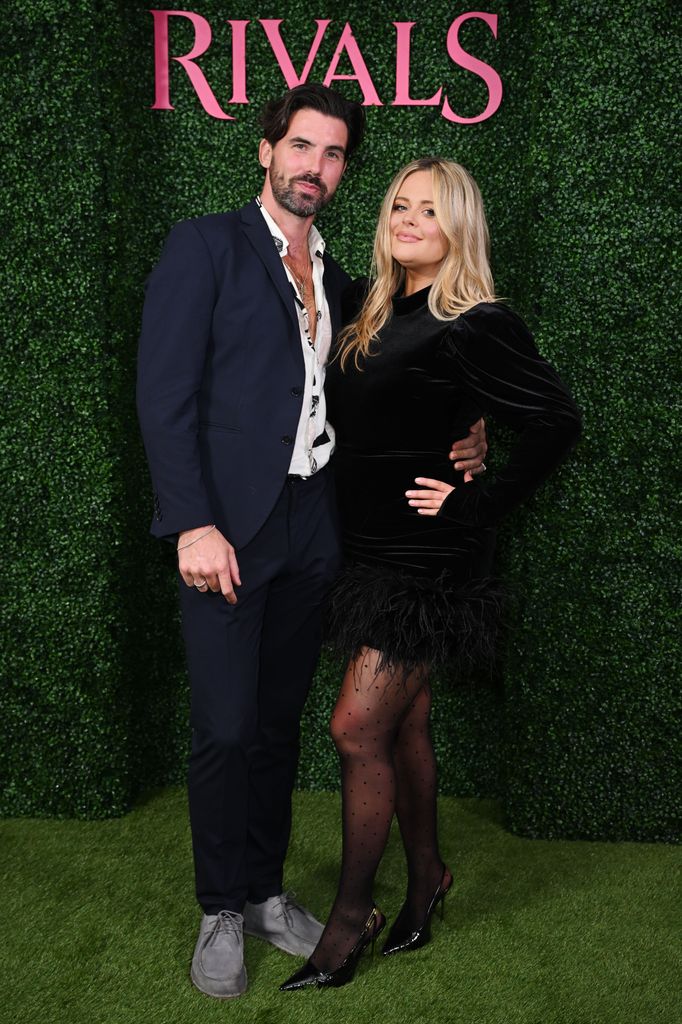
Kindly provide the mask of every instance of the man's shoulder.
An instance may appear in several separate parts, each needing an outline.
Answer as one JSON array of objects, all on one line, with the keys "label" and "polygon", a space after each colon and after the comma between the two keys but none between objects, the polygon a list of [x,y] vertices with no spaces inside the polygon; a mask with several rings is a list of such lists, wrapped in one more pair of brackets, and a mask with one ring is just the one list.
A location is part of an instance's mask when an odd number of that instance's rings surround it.
[{"label": "man's shoulder", "polygon": [[241,240],[243,236],[243,229],[253,215],[254,202],[236,210],[220,213],[211,213],[178,221],[172,227],[166,240],[166,249],[175,253],[208,252],[214,260],[221,260],[232,251],[242,251]]},{"label": "man's shoulder", "polygon": [[211,213],[178,222],[182,225],[187,225],[196,230],[208,243],[224,241],[226,237],[234,234],[239,228],[241,221],[242,209],[220,213]]}]

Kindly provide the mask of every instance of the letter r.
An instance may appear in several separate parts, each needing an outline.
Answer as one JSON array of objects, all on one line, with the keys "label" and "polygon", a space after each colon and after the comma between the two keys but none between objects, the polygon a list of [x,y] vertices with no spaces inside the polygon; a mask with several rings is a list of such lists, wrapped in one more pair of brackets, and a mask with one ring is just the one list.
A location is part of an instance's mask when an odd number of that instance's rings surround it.
[{"label": "letter r", "polygon": [[[174,59],[183,67],[205,111],[215,118],[226,120],[235,120],[222,110],[211,89],[202,70],[194,64],[194,60],[206,52],[210,45],[212,36],[210,24],[204,17],[194,12],[174,10],[150,10],[154,20],[155,83],[155,100],[151,109],[174,110],[170,100],[169,61]],[[193,24],[195,37],[193,49],[183,56],[169,56],[169,19],[173,15],[188,18]]]}]

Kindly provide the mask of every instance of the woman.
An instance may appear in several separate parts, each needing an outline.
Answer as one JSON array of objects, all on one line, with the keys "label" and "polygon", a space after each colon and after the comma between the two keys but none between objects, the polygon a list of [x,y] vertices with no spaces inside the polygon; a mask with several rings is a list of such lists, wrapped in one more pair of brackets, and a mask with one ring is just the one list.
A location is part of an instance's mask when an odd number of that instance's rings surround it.
[{"label": "woman", "polygon": [[[389,934],[383,953],[392,954],[421,946],[430,938],[430,918],[452,885],[452,875],[439,854],[436,825],[436,766],[429,730],[429,669],[453,656],[460,661],[491,652],[497,603],[491,572],[496,523],[502,515],[528,497],[574,445],[580,432],[578,410],[557,374],[541,356],[521,318],[496,300],[488,259],[488,235],[481,197],[476,184],[462,166],[436,158],[411,162],[397,174],[384,200],[375,237],[375,277],[358,314],[340,336],[336,357],[327,371],[326,395],[337,438],[336,468],[347,566],[332,596],[333,634],[350,658],[330,725],[342,761],[343,851],[339,889],[327,924],[312,957],[281,989],[344,984],[352,978],[359,957],[386,924],[372,897],[373,880],[396,812],[407,858],[408,882],[406,900]],[[488,487],[454,478],[448,456],[450,437],[489,412],[521,434],[507,464]]]}]

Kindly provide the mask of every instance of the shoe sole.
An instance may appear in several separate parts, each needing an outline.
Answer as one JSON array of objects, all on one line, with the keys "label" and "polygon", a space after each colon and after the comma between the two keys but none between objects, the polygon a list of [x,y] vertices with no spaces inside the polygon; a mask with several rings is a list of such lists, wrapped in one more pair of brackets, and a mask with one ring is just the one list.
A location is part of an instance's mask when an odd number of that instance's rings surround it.
[{"label": "shoe sole", "polygon": [[247,981],[246,970],[244,977],[244,987],[241,991],[228,994],[218,994],[206,991],[199,985],[194,975],[193,969],[190,972],[190,980],[195,989],[207,997],[219,1000],[224,1001],[240,997],[246,992],[248,986]]}]

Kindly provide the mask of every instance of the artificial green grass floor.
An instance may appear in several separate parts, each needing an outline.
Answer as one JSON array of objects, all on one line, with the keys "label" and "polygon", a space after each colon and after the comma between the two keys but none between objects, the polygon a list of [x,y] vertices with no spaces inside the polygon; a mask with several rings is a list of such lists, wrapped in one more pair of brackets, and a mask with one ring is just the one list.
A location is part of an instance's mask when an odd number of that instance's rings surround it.
[{"label": "artificial green grass floor", "polygon": [[[151,795],[126,818],[103,822],[15,820],[0,823],[2,890],[0,1021],[16,1024],[164,1024],[223,1021],[269,1024],[363,1024],[369,1022],[437,1024],[673,1024],[680,1020],[679,905],[675,889],[682,853],[679,848],[659,845],[522,840],[503,831],[494,801],[442,799],[440,805],[441,848],[456,878],[446,904],[446,920],[434,924],[434,941],[419,951],[389,959],[365,957],[353,983],[341,989],[280,993],[277,987],[300,962],[253,938],[245,941],[250,990],[240,999],[219,1003],[194,991],[187,976],[199,917],[194,900],[185,790],[173,789]],[[339,797],[321,793],[297,793],[286,884],[321,918],[333,897],[339,859]],[[378,877],[374,895],[391,922],[403,898],[404,868],[399,838],[394,832]]]}]

